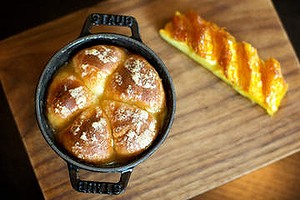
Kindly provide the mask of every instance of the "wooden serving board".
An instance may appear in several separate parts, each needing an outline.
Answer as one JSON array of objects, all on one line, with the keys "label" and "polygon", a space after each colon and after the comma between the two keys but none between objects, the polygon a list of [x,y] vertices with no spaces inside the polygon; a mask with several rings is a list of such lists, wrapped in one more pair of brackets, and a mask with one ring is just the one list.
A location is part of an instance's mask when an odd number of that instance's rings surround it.
[{"label": "wooden serving board", "polygon": [[[231,0],[227,1],[207,0],[200,1],[178,0],[148,0],[112,1],[108,0],[100,3],[93,7],[76,12],[54,21],[27,31],[0,42],[0,70],[1,80],[20,133],[41,188],[46,199],[154,199],[158,197],[165,199],[187,199],[200,194],[294,153],[300,151],[300,65],[270,0]],[[165,143],[148,159],[134,169],[127,188],[123,194],[116,196],[78,193],[71,188],[66,163],[49,147],[39,131],[36,121],[34,107],[34,98],[36,85],[44,66],[54,53],[69,42],[77,38],[86,17],[93,12],[129,15],[134,16],[138,21],[143,41],[160,56],[169,70],[175,85],[177,100],[176,117],[171,131]],[[256,48],[263,59],[274,57],[281,62],[283,73],[289,86],[289,90],[278,112],[271,118],[263,109],[237,93],[229,86],[161,39],[158,32],[177,10],[183,12],[191,9],[195,10],[206,19],[224,27],[239,40],[250,42]],[[113,175],[81,171],[81,176],[89,180],[102,180],[119,179]]]}]

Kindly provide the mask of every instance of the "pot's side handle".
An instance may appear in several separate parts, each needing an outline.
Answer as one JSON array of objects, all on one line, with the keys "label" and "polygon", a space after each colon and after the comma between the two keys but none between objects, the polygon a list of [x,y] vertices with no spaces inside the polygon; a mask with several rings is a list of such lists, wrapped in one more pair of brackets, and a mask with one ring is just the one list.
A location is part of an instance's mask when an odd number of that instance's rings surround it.
[{"label": "pot's side handle", "polygon": [[88,193],[95,193],[102,194],[117,195],[123,192],[127,186],[132,170],[133,169],[129,169],[125,171],[122,171],[121,174],[119,182],[115,183],[107,182],[97,182],[93,181],[81,180],[79,176],[79,168],[69,163],[68,164],[68,165],[70,180],[72,187],[79,192]]},{"label": "pot's side handle", "polygon": [[80,37],[88,35],[92,34],[91,33],[90,31],[93,26],[97,26],[101,25],[108,26],[116,26],[129,27],[131,30],[132,35],[131,37],[141,42],[142,42],[139,32],[138,24],[135,18],[131,16],[120,15],[106,14],[94,13],[87,17],[87,18],[81,31]]}]

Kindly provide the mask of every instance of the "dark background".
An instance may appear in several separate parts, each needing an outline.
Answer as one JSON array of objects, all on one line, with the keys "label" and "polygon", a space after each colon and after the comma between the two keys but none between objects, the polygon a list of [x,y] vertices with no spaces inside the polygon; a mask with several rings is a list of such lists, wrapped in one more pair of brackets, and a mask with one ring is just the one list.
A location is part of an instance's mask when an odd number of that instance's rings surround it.
[{"label": "dark background", "polygon": [[[10,199],[43,199],[43,197],[32,169],[16,126],[1,85],[0,90],[0,128],[1,132],[0,149],[0,191],[2,197],[9,195]],[[17,0],[12,1],[8,1],[0,7],[0,41],[25,30],[55,19],[80,9],[91,6],[101,0],[61,0],[41,1],[37,2],[33,1]],[[289,37],[299,59],[300,56],[300,7],[299,0],[272,0],[273,3],[278,13],[284,27]]]}]

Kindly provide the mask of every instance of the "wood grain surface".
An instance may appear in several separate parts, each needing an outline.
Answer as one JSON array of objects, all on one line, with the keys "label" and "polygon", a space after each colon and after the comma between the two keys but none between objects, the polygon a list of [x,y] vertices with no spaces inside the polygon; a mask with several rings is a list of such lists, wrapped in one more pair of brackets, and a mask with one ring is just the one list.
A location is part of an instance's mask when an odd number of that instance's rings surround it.
[{"label": "wood grain surface", "polygon": [[295,200],[300,199],[299,187],[300,167],[300,154],[299,152],[272,164],[241,177],[220,187],[204,193],[196,197],[192,198],[192,200],[259,200]]},{"label": "wood grain surface", "polygon": [[[50,199],[153,199],[159,196],[165,199],[187,199],[219,186],[294,153],[300,150],[300,108],[299,101],[300,71],[299,64],[286,34],[272,5],[269,0],[219,1],[206,0],[202,1],[170,0],[159,1],[135,0],[125,1],[109,0],[100,3],[93,7],[76,12],[54,21],[9,38],[0,42],[0,77],[8,100],[19,130],[45,198]],[[71,41],[77,38],[86,17],[92,12],[121,14],[134,16],[138,21],[143,41],[160,56],[168,68],[175,84],[177,100],[177,107],[176,118],[169,136],[164,144],[148,159],[134,169],[128,186],[125,192],[118,196],[112,196],[79,193],[72,189],[69,180],[66,163],[49,147],[43,138],[37,126],[34,109],[34,93],[39,76],[47,62],[55,52]],[[249,42],[258,49],[259,54],[263,58],[274,57],[282,63],[282,71],[289,85],[288,93],[274,117],[269,117],[262,108],[253,104],[247,99],[239,95],[235,91],[212,74],[163,41],[158,34],[158,30],[169,20],[176,10],[183,11],[194,9],[205,18],[227,28],[237,39]],[[83,178],[90,180],[117,180],[117,175],[96,173],[81,171]],[[123,33],[128,30],[119,30]],[[100,27],[95,32],[101,31]]]}]

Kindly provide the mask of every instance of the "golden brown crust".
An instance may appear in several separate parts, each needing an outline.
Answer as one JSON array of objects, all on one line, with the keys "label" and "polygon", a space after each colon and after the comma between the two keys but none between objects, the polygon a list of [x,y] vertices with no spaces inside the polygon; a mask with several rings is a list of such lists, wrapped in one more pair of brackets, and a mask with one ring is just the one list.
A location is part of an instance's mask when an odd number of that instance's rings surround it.
[{"label": "golden brown crust", "polygon": [[100,106],[92,106],[83,112],[72,122],[68,128],[58,133],[59,142],[70,154],[86,162],[93,163],[106,163],[111,161],[114,155],[113,148],[113,142],[111,132],[108,121]]},{"label": "golden brown crust", "polygon": [[145,59],[138,55],[132,54],[121,48],[113,46],[103,45],[98,45],[81,50],[74,56],[69,64],[61,68],[50,85],[49,92],[47,99],[48,118],[50,123],[56,131],[59,143],[73,156],[85,162],[94,164],[98,164],[127,161],[144,150],[149,147],[155,138],[161,125],[165,111],[165,95],[161,79],[152,65]]},{"label": "golden brown crust", "polygon": [[48,93],[46,105],[48,119],[51,124],[55,129],[59,129],[63,127],[67,123],[75,116],[79,113],[85,108],[92,104],[94,100],[94,96],[83,83],[75,74],[68,71],[66,71],[58,74],[53,80],[48,90]]},{"label": "golden brown crust", "polygon": [[103,93],[105,81],[108,76],[122,63],[125,57],[125,50],[121,48],[115,46],[107,45],[99,45],[87,48],[80,51],[74,56],[73,61],[73,65],[76,71],[82,79],[87,86],[97,95],[101,95]]},{"label": "golden brown crust", "polygon": [[126,157],[135,155],[139,153],[148,147],[153,141],[157,134],[157,127],[155,118],[151,114],[146,111],[134,106],[124,103],[113,101],[103,101],[102,105],[104,110],[107,115],[111,125],[112,134],[114,139],[114,145],[116,153],[120,156],[124,156]]},{"label": "golden brown crust", "polygon": [[137,55],[130,55],[125,61],[123,65],[118,68],[112,75],[108,81],[106,85],[106,89],[104,93],[104,98],[111,99],[137,105],[139,107],[147,110],[152,113],[160,112],[165,106],[165,96],[161,80],[158,74],[154,68],[142,57]]}]

